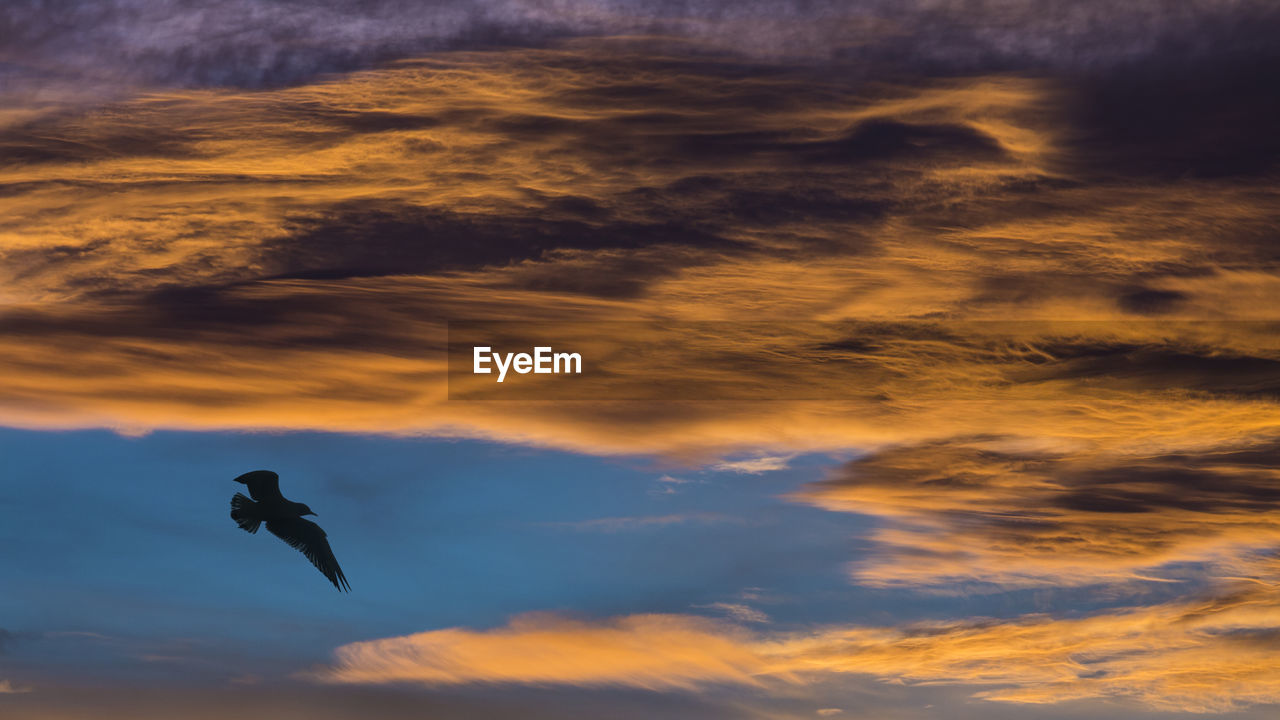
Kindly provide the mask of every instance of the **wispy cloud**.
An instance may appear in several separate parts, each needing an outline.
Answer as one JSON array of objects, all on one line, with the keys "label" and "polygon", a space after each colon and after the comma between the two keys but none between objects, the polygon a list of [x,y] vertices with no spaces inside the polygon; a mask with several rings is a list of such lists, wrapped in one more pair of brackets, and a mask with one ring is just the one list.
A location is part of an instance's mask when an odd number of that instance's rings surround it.
[{"label": "wispy cloud", "polygon": [[1163,710],[1209,713],[1280,701],[1280,672],[1272,661],[1271,642],[1280,630],[1280,613],[1271,584],[1236,586],[1205,600],[1117,610],[1074,619],[1034,615],[1007,620],[981,619],[931,622],[899,627],[829,626],[807,632],[760,634],[687,616],[637,615],[603,621],[580,621],[551,616],[526,616],[493,631],[450,629],[348,645],[336,650],[336,664],[311,675],[325,683],[417,683],[428,685],[491,683],[633,686],[654,689],[730,684],[778,690],[825,676],[852,674],[911,684],[948,684],[977,687],[976,697],[990,701],[1041,705],[1088,698],[1129,699]]},{"label": "wispy cloud", "polygon": [[710,469],[720,472],[727,472],[741,474],[759,474],[787,469],[792,456],[782,456],[763,457],[731,461],[724,461],[713,464]]},{"label": "wispy cloud", "polygon": [[753,623],[767,623],[771,620],[766,613],[748,605],[740,603],[717,602],[703,605],[697,605],[693,607],[715,610],[723,613],[728,617],[738,622]]},{"label": "wispy cloud", "polygon": [[1001,437],[966,438],[889,449],[850,462],[823,481],[803,489],[793,498],[831,510],[879,516],[885,522],[872,534],[873,550],[854,566],[854,578],[861,584],[971,591],[979,587],[1056,586],[1114,583],[1230,574],[1239,559],[1280,546],[1280,526],[1270,511],[1280,494],[1275,441],[1159,455],[1045,452]]},{"label": "wispy cloud", "polygon": [[663,475],[656,480],[656,484],[649,492],[650,495],[661,496],[669,496],[681,494],[687,489],[686,486],[694,484],[705,484],[705,480],[676,477],[671,475]]},{"label": "wispy cloud", "polygon": [[7,680],[0,679],[0,694],[14,694],[30,692],[30,688],[15,685]]},{"label": "wispy cloud", "polygon": [[767,661],[743,642],[744,638],[733,628],[689,616],[639,615],[598,622],[579,621],[554,616],[533,615],[516,618],[508,627],[485,631],[452,629],[348,645],[336,650],[337,662],[332,668],[317,672],[315,677],[329,683],[387,683],[404,682],[440,685],[467,683],[513,683],[630,686],[648,688],[690,688],[706,683],[757,684],[757,676],[767,670]]}]

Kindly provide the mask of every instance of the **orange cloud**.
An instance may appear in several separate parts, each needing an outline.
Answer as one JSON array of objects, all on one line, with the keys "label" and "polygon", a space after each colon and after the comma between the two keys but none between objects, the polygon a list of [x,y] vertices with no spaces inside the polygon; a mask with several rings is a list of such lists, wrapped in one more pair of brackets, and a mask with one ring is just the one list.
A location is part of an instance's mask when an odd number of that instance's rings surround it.
[{"label": "orange cloud", "polygon": [[342,683],[416,683],[439,685],[470,683],[510,683],[632,686],[646,688],[689,688],[706,683],[758,684],[756,676],[768,670],[766,661],[744,643],[745,636],[730,626],[694,617],[667,615],[636,615],[605,622],[584,622],[546,615],[529,615],[517,618],[506,628],[480,632],[461,629],[438,630],[404,637],[350,644],[336,650],[336,665],[315,675],[323,681]]},{"label": "orange cloud", "polygon": [[864,673],[907,682],[996,686],[977,695],[988,700],[1037,704],[1088,698],[1132,699],[1159,709],[1188,712],[1222,712],[1253,704],[1280,702],[1280,674],[1268,660],[1268,647],[1279,620],[1273,584],[1262,590],[1247,590],[1207,600],[1115,611],[1076,620],[1032,616],[1012,621],[945,622],[904,628],[836,630],[783,642],[772,649],[793,659],[795,671]]},{"label": "orange cloud", "polygon": [[[1070,133],[1058,115],[1067,91],[1043,81],[1006,77],[968,78],[909,87],[838,87],[796,69],[781,76],[725,75],[717,64],[678,66],[633,47],[583,44],[543,50],[444,54],[298,87],[256,91],[185,91],[139,97],[90,113],[50,116],[35,134],[27,118],[0,131],[28,160],[3,168],[0,357],[8,369],[0,397],[0,423],[30,427],[309,429],[482,437],[601,453],[656,453],[700,459],[732,451],[775,453],[882,446],[974,432],[1029,436],[1058,447],[1128,444],[1167,448],[1233,443],[1275,428],[1278,417],[1265,396],[1238,396],[1153,367],[1162,384],[1100,370],[1084,378],[1052,372],[1082,365],[1081,348],[1135,344],[1199,357],[1265,361],[1278,355],[1266,332],[1220,327],[1208,345],[1202,331],[1121,328],[1110,321],[1154,317],[1267,317],[1276,285],[1266,270],[1243,270],[1261,256],[1277,203],[1273,190],[1214,180],[1108,185],[1073,175]],[[773,331],[667,342],[648,386],[657,404],[607,402],[617,387],[592,387],[597,403],[490,407],[446,401],[443,360],[444,320],[507,318],[582,322],[584,343],[600,320],[777,321]],[[1034,331],[973,348],[957,320],[1072,317],[1106,322],[1062,336]],[[670,400],[707,387],[763,388],[782,400],[720,408],[674,406]],[[894,337],[892,326],[870,339],[840,334],[842,321],[935,322],[935,337]],[[763,350],[752,362],[724,362],[745,347]],[[805,321],[834,324],[821,331],[789,326]]]},{"label": "orange cloud", "polygon": [[504,628],[487,631],[451,629],[347,645],[337,650],[334,666],[313,673],[312,678],[331,683],[444,685],[490,683],[634,686],[651,689],[684,689],[719,684],[754,686],[764,692],[785,692],[788,685],[851,674],[916,685],[940,684],[984,687],[975,696],[991,701],[1041,705],[1088,698],[1138,702],[1158,709],[1187,712],[1221,712],[1259,703],[1280,702],[1280,673],[1272,660],[1271,641],[1280,631],[1280,606],[1275,599],[1275,583],[1230,589],[1210,599],[1111,611],[1081,618],[1056,618],[1035,615],[1007,620],[985,619],[924,623],[898,627],[826,627],[807,632],[763,634],[687,616],[638,615],[591,623],[544,615],[520,617]]},{"label": "orange cloud", "polygon": [[1055,586],[1186,577],[1190,565],[1218,572],[1242,558],[1280,545],[1280,526],[1269,511],[1280,492],[1280,475],[1274,470],[1276,450],[1272,443],[1155,456],[1045,452],[1012,438],[959,438],[952,441],[893,448],[849,463],[826,480],[795,494],[794,499],[836,511],[867,514],[883,518],[883,525],[871,535],[876,548],[853,568],[853,577],[862,584],[893,586],[971,587],[977,583],[1007,586]]}]

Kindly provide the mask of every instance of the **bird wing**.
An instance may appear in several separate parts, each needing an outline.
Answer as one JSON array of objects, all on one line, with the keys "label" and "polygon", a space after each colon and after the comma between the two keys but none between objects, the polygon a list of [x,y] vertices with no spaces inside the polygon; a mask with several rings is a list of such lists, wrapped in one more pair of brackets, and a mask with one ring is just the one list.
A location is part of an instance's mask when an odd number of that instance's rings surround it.
[{"label": "bird wing", "polygon": [[340,567],[328,542],[326,534],[317,524],[301,518],[267,521],[267,530],[304,554],[311,563],[318,569],[341,591],[350,591],[349,585]]},{"label": "bird wing", "polygon": [[266,470],[256,470],[241,475],[234,480],[247,485],[252,499],[258,502],[264,502],[283,501],[284,499],[279,489],[279,476],[274,472]]}]

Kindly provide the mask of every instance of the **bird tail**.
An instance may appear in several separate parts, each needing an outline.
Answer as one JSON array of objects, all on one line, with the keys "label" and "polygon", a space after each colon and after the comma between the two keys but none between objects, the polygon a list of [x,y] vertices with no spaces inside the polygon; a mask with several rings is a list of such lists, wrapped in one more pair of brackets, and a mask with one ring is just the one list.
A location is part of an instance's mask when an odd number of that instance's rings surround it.
[{"label": "bird tail", "polygon": [[262,521],[261,517],[258,512],[258,507],[256,503],[241,493],[236,493],[231,500],[231,511],[230,515],[240,528],[252,534],[257,532]]}]

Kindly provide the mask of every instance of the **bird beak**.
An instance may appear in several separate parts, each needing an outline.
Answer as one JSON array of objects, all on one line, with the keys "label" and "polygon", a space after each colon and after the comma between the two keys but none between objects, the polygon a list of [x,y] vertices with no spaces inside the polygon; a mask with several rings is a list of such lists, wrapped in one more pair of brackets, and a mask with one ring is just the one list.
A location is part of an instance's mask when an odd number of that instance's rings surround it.
[{"label": "bird beak", "polygon": [[314,512],[309,512],[308,515],[314,516],[318,516],[318,514]]}]

